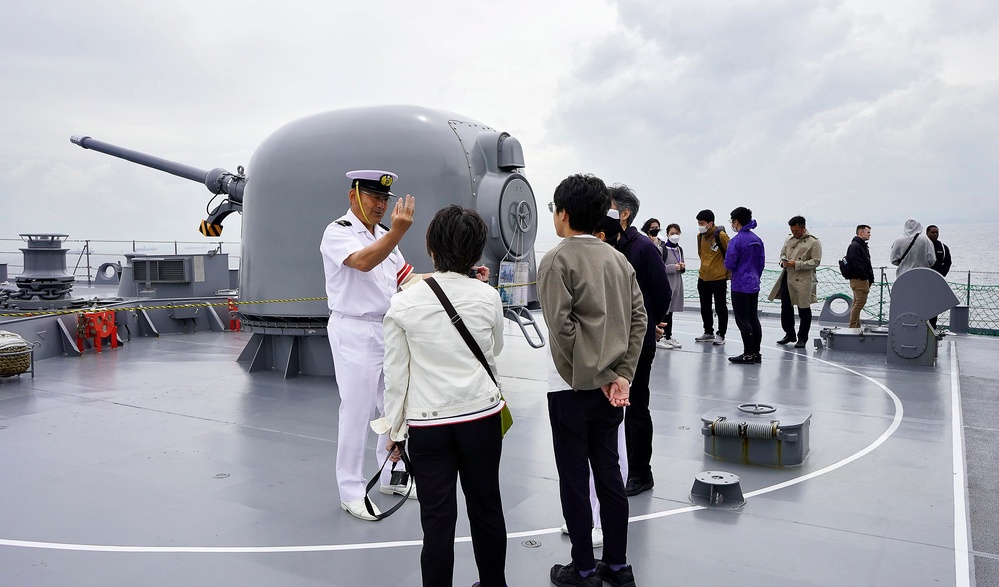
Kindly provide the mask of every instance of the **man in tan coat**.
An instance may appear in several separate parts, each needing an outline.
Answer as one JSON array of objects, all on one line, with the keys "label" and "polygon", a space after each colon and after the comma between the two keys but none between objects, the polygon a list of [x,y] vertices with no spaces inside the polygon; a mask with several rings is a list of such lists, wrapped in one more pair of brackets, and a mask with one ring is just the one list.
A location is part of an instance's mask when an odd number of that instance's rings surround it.
[{"label": "man in tan coat", "polygon": [[[781,300],[781,325],[786,335],[776,343],[784,345],[795,341],[795,348],[804,348],[807,343],[812,316],[810,305],[817,302],[816,289],[816,270],[821,261],[821,244],[818,239],[807,231],[805,217],[795,216],[788,221],[791,233],[781,249],[780,265],[783,269],[768,298],[772,301],[779,296]],[[795,333],[794,306],[798,308],[800,322],[797,334]]]}]

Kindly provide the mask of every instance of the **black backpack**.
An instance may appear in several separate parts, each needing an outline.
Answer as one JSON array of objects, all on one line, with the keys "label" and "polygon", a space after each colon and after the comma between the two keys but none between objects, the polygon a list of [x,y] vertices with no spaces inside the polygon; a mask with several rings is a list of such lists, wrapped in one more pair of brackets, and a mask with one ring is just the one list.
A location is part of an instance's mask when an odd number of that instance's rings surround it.
[{"label": "black backpack", "polygon": [[841,273],[844,278],[851,279],[849,271],[849,264],[846,256],[845,256],[839,260],[839,268]]},{"label": "black backpack", "polygon": [[[718,248],[722,255],[723,259],[724,259],[727,251],[727,247],[723,246],[722,242],[720,238],[720,233],[724,231],[724,227],[716,227],[714,233],[714,238]],[[700,244],[703,236],[699,233],[697,234],[698,248],[698,255],[700,252]]]}]

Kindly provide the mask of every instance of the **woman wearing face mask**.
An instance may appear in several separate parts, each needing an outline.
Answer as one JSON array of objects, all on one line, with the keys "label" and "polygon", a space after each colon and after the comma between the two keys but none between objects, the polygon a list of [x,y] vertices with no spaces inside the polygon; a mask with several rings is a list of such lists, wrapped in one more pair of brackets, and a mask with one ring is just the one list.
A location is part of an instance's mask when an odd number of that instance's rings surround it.
[{"label": "woman wearing face mask", "polygon": [[650,240],[655,244],[660,251],[661,255],[663,252],[664,244],[663,240],[659,238],[660,228],[660,224],[658,220],[654,218],[649,218],[643,225],[640,231],[649,236]]},{"label": "woman wearing face mask", "polygon": [[670,349],[678,349],[682,346],[673,336],[673,313],[683,311],[684,302],[683,277],[685,270],[685,262],[683,250],[679,244],[681,231],[678,224],[673,223],[668,225],[666,230],[668,237],[663,243],[663,259],[666,267],[666,271],[672,293],[669,309],[664,321],[659,327],[663,329],[664,334],[657,344],[657,348]]}]

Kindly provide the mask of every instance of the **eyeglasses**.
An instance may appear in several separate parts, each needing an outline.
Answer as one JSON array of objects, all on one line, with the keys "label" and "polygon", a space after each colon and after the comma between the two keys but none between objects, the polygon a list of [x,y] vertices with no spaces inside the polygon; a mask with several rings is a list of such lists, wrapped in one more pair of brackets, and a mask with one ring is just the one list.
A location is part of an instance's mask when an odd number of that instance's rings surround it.
[{"label": "eyeglasses", "polygon": [[550,212],[553,213],[555,212],[556,208],[556,206],[554,202],[549,202],[547,206]]},{"label": "eyeglasses", "polygon": [[382,203],[387,203],[390,197],[389,195],[385,194],[373,193],[362,189],[361,193],[373,199]]}]

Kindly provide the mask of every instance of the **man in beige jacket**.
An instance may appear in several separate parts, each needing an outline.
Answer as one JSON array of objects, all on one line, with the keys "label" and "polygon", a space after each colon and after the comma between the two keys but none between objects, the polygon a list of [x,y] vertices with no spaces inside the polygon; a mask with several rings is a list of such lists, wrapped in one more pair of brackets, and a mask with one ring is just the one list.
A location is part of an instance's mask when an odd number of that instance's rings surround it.
[{"label": "man in beige jacket", "polygon": [[[821,261],[821,244],[818,239],[807,231],[805,218],[799,215],[791,218],[788,223],[791,233],[781,249],[780,264],[783,270],[769,295],[771,302],[779,296],[781,301],[781,325],[786,335],[776,343],[784,345],[795,341],[795,348],[804,348],[807,342],[812,318],[811,305],[817,302],[816,289],[816,270]],[[796,305],[800,323],[796,334],[795,332],[794,309]]]}]

